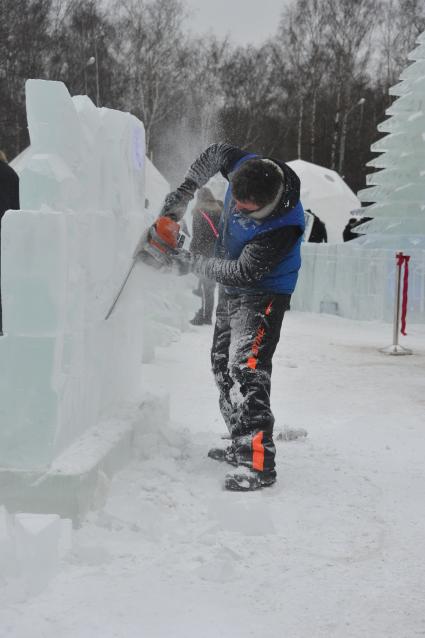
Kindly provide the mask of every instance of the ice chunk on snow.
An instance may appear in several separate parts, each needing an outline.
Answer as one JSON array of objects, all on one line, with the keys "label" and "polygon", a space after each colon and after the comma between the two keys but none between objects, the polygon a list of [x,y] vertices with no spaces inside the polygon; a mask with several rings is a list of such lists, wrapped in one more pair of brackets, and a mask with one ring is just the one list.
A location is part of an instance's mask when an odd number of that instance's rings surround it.
[{"label": "ice chunk on snow", "polygon": [[11,518],[6,510],[3,506],[0,506],[0,583],[4,579],[18,575],[18,569],[16,555],[15,544],[13,534],[13,523]]},{"label": "ice chunk on snow", "polygon": [[15,519],[16,541],[17,553],[23,576],[25,578],[28,594],[35,594],[43,590],[49,581],[59,571],[59,541],[61,534],[61,522],[59,516],[55,515],[21,514],[16,514]]},{"label": "ice chunk on snow", "polygon": [[276,434],[276,440],[289,441],[293,441],[297,440],[304,439],[308,436],[308,432],[303,428],[291,428],[287,426],[284,426],[283,429]]},{"label": "ice chunk on snow", "polygon": [[60,569],[60,562],[71,551],[72,537],[71,520],[61,519],[56,515],[47,515],[22,513],[13,515],[8,514],[5,508],[0,506],[0,584],[4,593],[13,599],[24,599],[29,595],[33,595],[42,591],[51,579]]}]

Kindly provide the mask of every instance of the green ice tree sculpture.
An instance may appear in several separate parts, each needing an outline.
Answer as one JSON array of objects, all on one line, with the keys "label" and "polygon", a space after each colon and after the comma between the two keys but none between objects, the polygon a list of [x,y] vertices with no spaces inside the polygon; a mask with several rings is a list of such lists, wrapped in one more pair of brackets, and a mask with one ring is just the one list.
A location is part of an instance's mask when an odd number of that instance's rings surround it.
[{"label": "green ice tree sculpture", "polygon": [[372,145],[371,151],[382,154],[369,162],[368,166],[381,170],[368,175],[367,180],[368,187],[357,193],[363,202],[374,202],[365,209],[365,214],[374,219],[362,226],[362,231],[367,233],[360,241],[366,245],[402,249],[415,247],[425,248],[425,31],[417,39],[418,46],[407,56],[412,63],[401,74],[399,83],[390,89],[390,94],[397,98],[386,112],[389,118],[378,125],[378,131],[388,134]]}]

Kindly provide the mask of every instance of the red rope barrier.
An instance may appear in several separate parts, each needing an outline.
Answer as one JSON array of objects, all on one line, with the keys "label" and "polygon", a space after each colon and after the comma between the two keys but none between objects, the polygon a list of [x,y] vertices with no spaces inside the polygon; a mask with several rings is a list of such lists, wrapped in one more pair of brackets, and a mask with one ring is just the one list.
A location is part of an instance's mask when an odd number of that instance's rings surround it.
[{"label": "red rope barrier", "polygon": [[409,268],[409,264],[410,256],[405,255],[402,253],[397,253],[397,265],[400,269],[404,265],[403,289],[402,298],[401,321],[401,334],[406,336],[406,320],[408,300],[408,288]]}]

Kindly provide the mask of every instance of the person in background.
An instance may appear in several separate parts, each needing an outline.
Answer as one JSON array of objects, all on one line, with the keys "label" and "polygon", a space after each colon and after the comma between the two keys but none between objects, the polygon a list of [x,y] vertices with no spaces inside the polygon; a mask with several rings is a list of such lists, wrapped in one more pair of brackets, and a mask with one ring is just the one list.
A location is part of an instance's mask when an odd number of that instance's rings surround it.
[{"label": "person in background", "polygon": [[373,219],[372,217],[362,216],[364,217],[351,217],[348,222],[343,231],[343,242],[352,241],[350,240],[356,239],[364,234],[360,232],[355,232],[354,229],[364,223]]},{"label": "person in background", "polygon": [[313,217],[310,234],[307,240],[308,242],[317,243],[327,243],[327,235],[326,226],[322,220],[310,209],[305,209],[305,213],[310,215]]},{"label": "person in background", "polygon": [[[7,162],[7,158],[4,152],[0,150],[0,251],[1,249],[1,220],[5,212],[10,209],[15,210],[19,210],[20,206],[19,199],[19,178],[17,174]],[[2,316],[1,293],[1,288],[0,290],[0,334],[2,334]],[[1,276],[1,252],[0,254],[0,278]]]},{"label": "person in background", "polygon": [[229,490],[255,490],[271,486],[276,479],[273,433],[274,417],[270,407],[272,360],[280,335],[282,322],[296,284],[301,261],[301,244],[305,226],[304,210],[300,201],[300,179],[284,161],[254,154],[225,143],[218,143],[210,146],[194,161],[181,185],[166,197],[161,214],[179,222],[196,191],[205,185],[211,177],[220,172],[229,182],[222,213],[214,258],[181,250],[172,256],[181,274],[191,272],[200,277],[212,279],[220,284],[211,356],[213,373],[219,390],[219,406],[230,435],[231,445],[210,449],[208,457],[230,464],[234,469],[225,475],[224,487]]},{"label": "person in background", "polygon": [[[223,205],[218,202],[214,197],[210,189],[206,187],[201,187],[198,192],[194,208],[192,213],[193,217],[192,230],[192,240],[190,246],[190,252],[208,257],[214,256],[214,249],[217,237],[220,218]],[[211,325],[214,306],[214,295],[216,284],[214,280],[201,276],[199,279],[199,295],[201,298],[201,307],[190,322],[192,325]]]}]

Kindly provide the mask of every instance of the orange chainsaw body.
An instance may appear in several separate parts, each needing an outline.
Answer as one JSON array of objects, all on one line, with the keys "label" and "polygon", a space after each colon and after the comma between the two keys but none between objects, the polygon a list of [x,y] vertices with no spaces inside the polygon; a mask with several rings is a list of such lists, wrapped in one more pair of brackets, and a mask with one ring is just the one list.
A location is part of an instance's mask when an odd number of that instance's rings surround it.
[{"label": "orange chainsaw body", "polygon": [[156,248],[162,252],[166,252],[170,249],[175,251],[178,247],[180,235],[180,227],[178,223],[168,217],[164,216],[163,217],[159,217],[154,226],[155,230],[155,234],[152,234],[149,241]]}]

